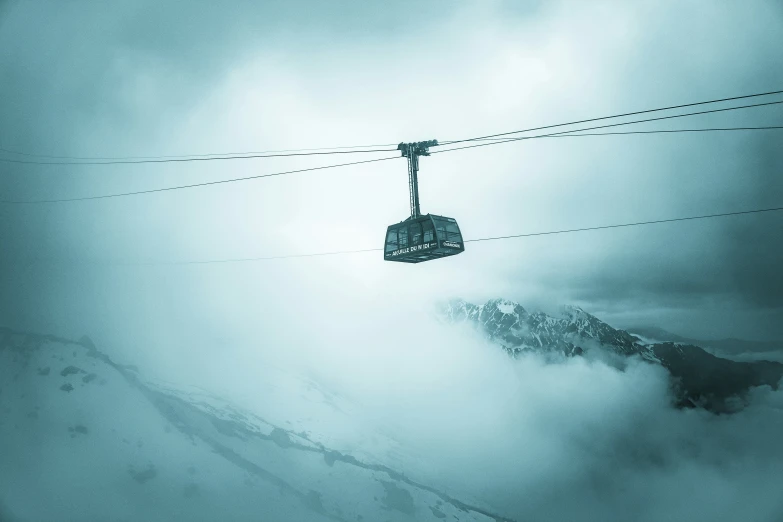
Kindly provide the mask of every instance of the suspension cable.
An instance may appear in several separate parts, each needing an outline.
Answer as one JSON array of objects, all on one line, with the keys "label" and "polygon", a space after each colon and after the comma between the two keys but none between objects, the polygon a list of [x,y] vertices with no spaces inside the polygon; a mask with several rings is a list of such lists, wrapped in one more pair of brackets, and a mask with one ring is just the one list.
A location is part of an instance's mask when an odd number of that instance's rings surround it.
[{"label": "suspension cable", "polygon": [[717,99],[707,101],[684,104],[652,109],[631,112],[594,118],[580,120],[564,123],[542,126],[507,132],[459,140],[443,141],[439,145],[446,145],[471,141],[475,141],[498,137],[559,127],[579,124],[649,113],[702,105],[750,98],[774,95],[783,93],[783,90],[760,93]]},{"label": "suspension cable", "polygon": [[99,165],[103,166],[112,165],[178,163],[237,160],[286,157],[319,156],[342,154],[352,154],[386,152],[396,151],[396,148],[385,148],[383,149],[349,150],[338,150],[326,152],[292,152],[270,153],[252,153],[232,155],[208,155],[188,157],[163,157],[147,159],[113,159],[105,161],[44,161],[22,160],[0,157],[0,162],[19,164],[42,165],[56,165],[60,166],[67,165]]},{"label": "suspension cable", "polygon": [[399,158],[397,156],[388,157],[345,163],[299,169],[280,172],[241,177],[228,179],[159,188],[128,192],[79,197],[42,200],[0,200],[0,203],[11,204],[46,204],[85,201],[140,195],[185,189],[231,183],[292,174],[357,165],[390,160]]},{"label": "suspension cable", "polygon": [[[538,135],[507,138],[502,138],[496,141],[486,142],[440,150],[431,152],[431,154],[482,147],[531,139],[546,138],[587,131],[643,123],[686,117],[705,114],[729,111],[733,110],[773,105],[783,104],[783,100],[778,101],[755,104],[703,111],[636,120],[632,121],[602,125]],[[744,130],[742,127],[737,129]]]}]

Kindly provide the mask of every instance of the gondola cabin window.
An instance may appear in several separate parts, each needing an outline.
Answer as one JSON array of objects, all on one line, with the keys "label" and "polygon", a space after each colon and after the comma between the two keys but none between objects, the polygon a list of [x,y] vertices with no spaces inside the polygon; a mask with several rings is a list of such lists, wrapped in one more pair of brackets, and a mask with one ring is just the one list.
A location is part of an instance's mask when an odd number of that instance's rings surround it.
[{"label": "gondola cabin window", "polygon": [[435,237],[434,234],[434,228],[432,222],[429,220],[427,220],[422,223],[423,233],[423,241],[426,243],[433,242]]},{"label": "gondola cabin window", "polygon": [[387,252],[391,252],[398,249],[397,236],[397,230],[389,230],[387,234],[385,250]]},{"label": "gondola cabin window", "polygon": [[404,248],[408,247],[408,231],[406,227],[401,227],[403,228],[398,229],[398,242],[399,248]]},{"label": "gondola cabin window", "polygon": [[411,245],[420,245],[422,242],[422,227],[420,223],[415,222],[410,224],[410,229]]},{"label": "gondola cabin window", "polygon": [[437,234],[438,238],[442,240],[446,238],[445,224],[441,223],[438,223],[436,227]]},{"label": "gondola cabin window", "polygon": [[454,223],[447,223],[445,228],[446,234],[446,240],[453,242],[462,242],[462,238],[458,226]]}]

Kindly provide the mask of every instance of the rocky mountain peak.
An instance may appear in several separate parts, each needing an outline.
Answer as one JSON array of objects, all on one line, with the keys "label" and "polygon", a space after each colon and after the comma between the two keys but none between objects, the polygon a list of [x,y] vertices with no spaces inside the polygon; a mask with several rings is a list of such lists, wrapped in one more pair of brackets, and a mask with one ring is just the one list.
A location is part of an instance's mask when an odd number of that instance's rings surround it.
[{"label": "rocky mountain peak", "polygon": [[499,298],[488,301],[484,306],[484,310],[488,310],[497,311],[505,315],[515,315],[519,316],[527,314],[526,310],[518,303],[514,301]]},{"label": "rocky mountain peak", "polygon": [[518,303],[504,299],[493,299],[482,305],[475,305],[460,299],[452,301],[439,311],[446,321],[471,323],[514,358],[526,353],[560,354],[566,356],[577,356],[592,348],[598,348],[626,357],[637,356],[648,362],[664,366],[674,377],[673,387],[681,404],[698,404],[719,411],[727,398],[745,393],[751,386],[768,385],[775,387],[783,376],[783,364],[765,361],[746,363],[732,361],[711,355],[700,347],[692,344],[644,342],[624,330],[615,328],[579,307],[571,305],[561,306],[557,318],[540,311],[528,312]]}]

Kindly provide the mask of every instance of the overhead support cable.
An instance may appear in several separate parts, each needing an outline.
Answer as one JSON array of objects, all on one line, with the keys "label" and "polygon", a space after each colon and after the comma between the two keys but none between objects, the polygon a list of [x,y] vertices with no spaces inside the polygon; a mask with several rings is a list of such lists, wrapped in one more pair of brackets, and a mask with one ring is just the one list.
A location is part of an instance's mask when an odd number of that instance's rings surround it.
[{"label": "overhead support cable", "polygon": [[[430,152],[434,154],[537,138],[642,134],[723,131],[772,130],[781,128],[777,126],[658,130],[597,133],[587,133],[586,131],[713,113],[749,108],[783,104],[783,100],[771,102],[738,106],[665,116],[562,131],[540,135],[505,138],[482,137],[448,142],[452,144],[471,141],[492,140],[465,146],[448,148]],[[266,174],[206,182],[135,191],[71,198],[59,198],[43,200],[0,200],[1,204],[35,204],[72,202],[113,198],[162,192],[271,177],[309,171],[327,169],[393,159],[395,157],[388,157],[361,161],[330,165]],[[164,158],[140,160],[125,160],[97,162],[34,162],[0,158],[0,162],[24,163],[54,165],[101,165],[143,163],[160,163],[264,158],[273,157],[321,155],[344,153],[357,153],[397,151],[398,147],[394,149],[351,150],[339,152],[297,152],[274,154],[254,154],[230,156],[214,156],[179,158]],[[595,121],[624,116],[724,101],[783,93],[783,91],[771,91],[771,92],[707,101],[636,112],[581,121]],[[540,127],[536,129],[550,128],[573,124],[578,122]],[[515,131],[511,133],[504,133],[491,136],[502,136],[526,131]],[[442,146],[442,142],[432,146]]]},{"label": "overhead support cable", "polygon": [[[783,130],[783,126],[763,126],[759,127],[740,127],[718,128],[682,129],[660,130],[636,131],[605,132],[601,133],[582,133],[576,130],[572,133],[535,136],[535,138],[566,138],[575,137],[598,136],[638,135],[655,134],[697,133],[702,132],[741,131],[764,130]],[[508,139],[487,139],[493,143],[506,143]],[[448,149],[451,150],[460,150],[458,149]]]},{"label": "overhead support cable", "polygon": [[[391,157],[355,162],[274,173],[201,183],[121,193],[72,198],[41,200],[0,200],[0,204],[32,204],[73,202],[139,195],[219,184],[237,182],[268,177],[272,177],[314,170],[320,170],[393,159],[398,157]],[[570,138],[579,137],[633,135],[662,134],[713,132],[748,131],[763,130],[783,130],[783,126],[764,126],[760,127],[744,127],[685,129],[638,131],[630,131],[595,133],[580,132],[585,129],[570,131],[566,133],[557,133],[509,139],[502,139],[482,144],[490,145],[526,139],[559,138]],[[445,152],[467,148],[471,148],[475,146],[469,146],[430,152],[430,154]]]},{"label": "overhead support cable", "polygon": [[312,152],[255,153],[231,155],[206,155],[202,156],[140,159],[113,159],[105,161],[40,161],[22,160],[0,157],[0,162],[19,164],[42,165],[55,165],[59,166],[68,165],[99,165],[103,166],[112,165],[151,164],[198,162],[254,159],[286,157],[321,156],[340,154],[349,154],[391,152],[396,151],[396,148],[386,148],[382,149],[348,150],[321,152],[316,151]]},{"label": "overhead support cable", "polygon": [[82,160],[137,160],[160,159],[194,158],[216,156],[236,156],[270,154],[277,153],[327,151],[335,151],[355,149],[369,149],[395,147],[396,144],[378,144],[346,146],[269,150],[263,151],[223,152],[191,154],[169,155],[127,156],[79,156],[57,155],[36,154],[8,149],[0,147],[0,152],[28,157],[55,159]]},{"label": "overhead support cable", "polygon": [[613,115],[574,121],[570,122],[536,127],[513,131],[459,140],[441,141],[440,145],[446,145],[487,139],[534,131],[605,120],[656,112],[709,104],[773,95],[783,93],[783,90],[760,93],[717,99],[707,101],[684,104],[652,109],[631,112]]},{"label": "overhead support cable", "polygon": [[[66,164],[120,164],[180,161],[204,161],[226,159],[254,159],[259,158],[304,155],[356,153],[394,151],[395,143],[382,144],[292,149],[243,152],[226,152],[173,155],[125,156],[76,156],[37,154],[9,149],[0,147],[0,152],[24,157],[63,160],[72,160],[65,162],[35,162],[0,158],[1,161],[20,163],[61,165]],[[439,145],[444,145],[484,140],[528,132],[623,117],[682,108],[772,95],[783,94],[783,90],[766,92],[671,106],[574,121],[507,132],[459,140],[442,141]]]},{"label": "overhead support cable", "polygon": [[600,129],[658,121],[714,113],[741,109],[783,104],[783,100],[778,101],[755,104],[703,111],[658,117],[603,125],[569,130],[531,136],[525,136],[510,138],[502,138],[497,141],[486,142],[440,150],[432,151],[431,154],[436,154],[445,152],[475,148],[526,140],[552,137]]},{"label": "overhead support cable", "polygon": [[0,203],[17,205],[62,203],[106,199],[148,194],[223,184],[239,182],[306,172],[350,166],[390,160],[399,158],[395,156],[345,163],[299,169],[280,172],[241,177],[228,179],[151,189],[127,192],[70,198],[66,198],[42,200],[0,200]]}]

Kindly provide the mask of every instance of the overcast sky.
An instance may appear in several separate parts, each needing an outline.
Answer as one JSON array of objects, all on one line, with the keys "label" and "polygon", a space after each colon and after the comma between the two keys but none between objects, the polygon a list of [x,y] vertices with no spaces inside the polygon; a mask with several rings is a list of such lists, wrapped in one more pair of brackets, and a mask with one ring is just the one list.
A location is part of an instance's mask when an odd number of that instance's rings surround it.
[{"label": "overcast sky", "polygon": [[[0,2],[0,147],[26,153],[71,156],[147,156],[393,143],[425,139],[449,140],[631,111],[783,88],[783,5],[777,1],[731,2],[168,2]],[[783,215],[773,214],[473,244],[460,257],[414,266],[383,263],[379,253],[231,265],[138,267],[111,264],[233,258],[379,247],[386,226],[408,215],[405,162],[401,160],[144,196],[59,204],[0,206],[0,322],[20,328],[123,337],[130,332],[182,336],[184,329],[223,338],[271,313],[293,323],[301,303],[344,309],[346,320],[369,302],[426,308],[439,298],[460,297],[476,301],[502,296],[534,308],[575,302],[616,326],[654,325],[696,338],[783,339]],[[780,206],[783,199],[781,131],[549,139],[500,145],[431,156],[420,161],[422,210],[457,217],[467,238],[472,238]],[[136,166],[55,166],[0,164],[2,199],[45,199],[121,192],[279,171],[347,160],[318,157]],[[645,125],[644,129],[782,124],[783,108],[773,106]]]}]

